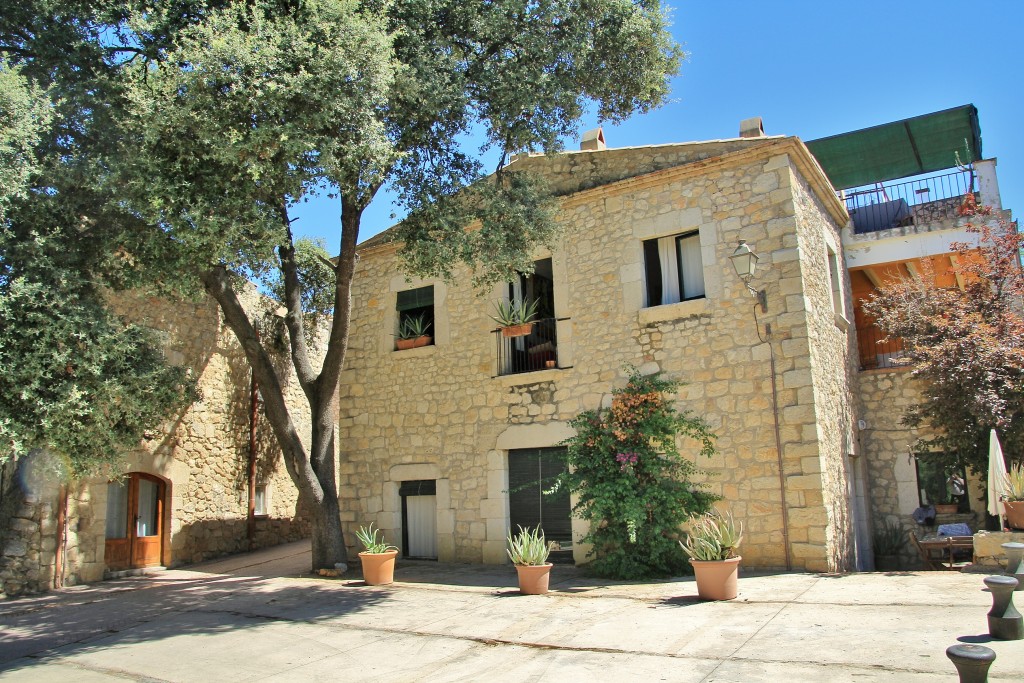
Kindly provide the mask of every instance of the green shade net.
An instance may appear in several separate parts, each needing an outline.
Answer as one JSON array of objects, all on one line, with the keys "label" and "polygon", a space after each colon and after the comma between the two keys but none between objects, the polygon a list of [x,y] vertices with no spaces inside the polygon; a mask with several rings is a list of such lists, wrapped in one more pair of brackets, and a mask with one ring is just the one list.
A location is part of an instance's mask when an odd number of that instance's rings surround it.
[{"label": "green shade net", "polygon": [[805,144],[818,161],[835,189],[844,189],[952,168],[957,164],[957,155],[962,165],[982,159],[982,151],[977,109],[972,104],[859,130],[810,141]]}]

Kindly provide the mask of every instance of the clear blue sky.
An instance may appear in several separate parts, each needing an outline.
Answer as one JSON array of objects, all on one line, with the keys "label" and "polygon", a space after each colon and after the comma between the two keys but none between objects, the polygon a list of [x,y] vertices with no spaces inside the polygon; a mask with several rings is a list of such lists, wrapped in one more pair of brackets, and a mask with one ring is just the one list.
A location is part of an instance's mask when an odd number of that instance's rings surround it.
[{"label": "clear blue sky", "polygon": [[[1024,211],[1024,49],[1024,3],[1020,0],[977,0],[970,2],[898,0],[843,3],[820,0],[733,1],[717,0],[674,0],[672,32],[689,55],[672,84],[672,102],[656,111],[604,129],[609,147],[615,147],[736,137],[740,119],[762,115],[766,133],[792,135],[809,140],[970,103],[978,107],[985,158],[996,157],[1003,206],[1014,210],[1015,217]],[[298,208],[297,234],[324,237],[332,254],[339,248],[338,201],[322,197]],[[393,225],[391,197],[382,191],[364,215],[360,242]],[[584,121],[583,130],[597,126],[596,117]],[[578,140],[568,140],[565,148],[578,149]],[[487,157],[486,167],[493,167],[497,160]]]}]

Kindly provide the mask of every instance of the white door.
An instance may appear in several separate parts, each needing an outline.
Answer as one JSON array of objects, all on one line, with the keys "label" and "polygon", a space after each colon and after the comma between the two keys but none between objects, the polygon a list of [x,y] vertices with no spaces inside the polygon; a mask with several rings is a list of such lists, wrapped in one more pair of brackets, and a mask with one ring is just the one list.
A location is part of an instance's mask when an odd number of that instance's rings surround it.
[{"label": "white door", "polygon": [[416,558],[437,558],[436,527],[436,495],[416,495],[406,497],[406,517],[408,544],[406,556]]}]

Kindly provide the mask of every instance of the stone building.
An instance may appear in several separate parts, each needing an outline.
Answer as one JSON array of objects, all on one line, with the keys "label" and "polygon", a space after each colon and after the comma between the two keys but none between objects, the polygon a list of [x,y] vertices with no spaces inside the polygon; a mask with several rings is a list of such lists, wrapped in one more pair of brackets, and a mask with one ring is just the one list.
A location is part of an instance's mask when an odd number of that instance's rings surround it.
[{"label": "stone building", "polygon": [[[0,596],[43,591],[52,587],[94,581],[126,571],[173,566],[308,537],[309,525],[268,425],[258,419],[252,449],[250,440],[252,398],[250,370],[232,332],[222,324],[218,307],[210,298],[195,304],[123,297],[113,301],[116,312],[160,332],[169,362],[187,366],[197,375],[201,398],[128,456],[124,472],[64,485],[49,474],[45,453],[4,464],[0,503]],[[297,383],[292,380],[287,391],[297,426],[309,437],[309,422]],[[255,508],[250,512],[250,487]]]},{"label": "stone building", "polygon": [[[552,249],[535,253],[535,271],[480,297],[470,288],[468,271],[449,281],[405,277],[389,232],[362,243],[355,284],[352,341],[340,395],[341,488],[356,494],[344,501],[343,520],[348,530],[373,521],[406,556],[465,562],[503,563],[508,529],[539,522],[574,561],[585,561],[581,521],[569,517],[570,500],[541,496],[544,480],[558,470],[557,449],[578,412],[609,404],[612,390],[624,384],[626,363],[683,380],[677,405],[707,419],[719,437],[717,457],[697,464],[708,472],[706,482],[745,526],[744,566],[832,571],[871,567],[872,518],[906,520],[919,504],[916,477],[905,462],[913,435],[898,425],[898,408],[914,396],[904,368],[890,367],[894,356],[868,349],[859,303],[883,253],[894,263],[925,255],[916,237],[944,250],[962,225],[945,210],[958,205],[956,181],[943,195],[912,192],[890,217],[861,185],[884,194],[882,183],[909,173],[848,152],[858,147],[904,153],[910,148],[879,144],[863,131],[805,144],[796,137],[766,136],[755,118],[744,122],[736,139],[615,149],[606,147],[601,130],[587,134],[580,149],[555,156],[519,155],[507,168],[545,174],[559,199],[560,236]],[[496,301],[539,300],[539,319],[526,337],[504,337],[490,318]],[[737,276],[730,259],[742,239],[761,257],[751,287],[766,294],[764,310]],[[406,350],[396,349],[397,326],[411,316],[432,322],[431,344]],[[968,180],[991,203],[995,186],[994,161],[980,161],[980,137]],[[964,136],[952,129],[919,143],[949,167]],[[974,107],[963,107],[952,117],[978,129]],[[937,170],[929,158],[916,174]]]}]

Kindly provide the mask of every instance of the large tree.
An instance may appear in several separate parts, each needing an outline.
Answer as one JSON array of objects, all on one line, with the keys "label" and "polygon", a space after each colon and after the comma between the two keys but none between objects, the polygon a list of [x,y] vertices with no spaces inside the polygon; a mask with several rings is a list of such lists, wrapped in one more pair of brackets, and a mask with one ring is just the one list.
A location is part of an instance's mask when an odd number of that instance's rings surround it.
[{"label": "large tree", "polygon": [[[909,426],[929,425],[931,436],[919,440],[913,447],[918,456],[956,459],[982,475],[987,474],[989,431],[996,428],[1007,454],[1024,452],[1024,277],[1020,261],[1024,239],[1014,222],[994,219],[983,209],[968,230],[978,238],[976,243],[953,243],[951,273],[962,287],[940,286],[933,262],[925,261],[920,278],[887,283],[864,306],[889,336],[903,339],[913,376],[921,381],[922,395],[902,419]],[[961,210],[966,214],[976,214],[970,203]]]},{"label": "large tree", "polygon": [[[588,108],[612,122],[663,102],[681,54],[667,32],[665,14],[655,0],[498,0],[481,4],[440,0],[263,0],[156,3],[36,1],[41,6],[59,6],[86,28],[66,43],[93,49],[85,57],[100,76],[111,74],[116,86],[104,92],[102,115],[114,119],[118,142],[97,158],[93,192],[114,198],[103,226],[124,257],[111,265],[126,283],[136,268],[162,288],[187,291],[199,284],[217,301],[246,354],[261,389],[265,413],[280,444],[289,474],[313,510],[313,568],[329,567],[345,558],[337,492],[333,403],[348,346],[352,282],[362,213],[383,186],[392,188],[408,216],[395,231],[407,269],[414,274],[452,276],[458,263],[472,267],[477,285],[501,280],[530,267],[530,251],[554,236],[553,206],[540,179],[499,169],[489,175],[462,143],[472,134],[499,151],[503,163],[509,153],[529,150],[558,151],[561,138],[574,134]],[[267,277],[281,284],[292,366],[310,407],[313,428],[310,443],[302,442],[283,397],[282,381],[257,337],[253,319],[238,302],[244,277]],[[338,199],[340,220],[336,255],[328,272],[326,297],[309,297],[310,282],[291,231],[293,206],[324,187]],[[65,35],[67,20],[46,25],[30,12],[36,29],[9,33],[15,57],[60,62],[82,54],[71,50],[55,56],[35,45]],[[332,314],[325,355],[318,363],[307,341],[304,301]]]}]

